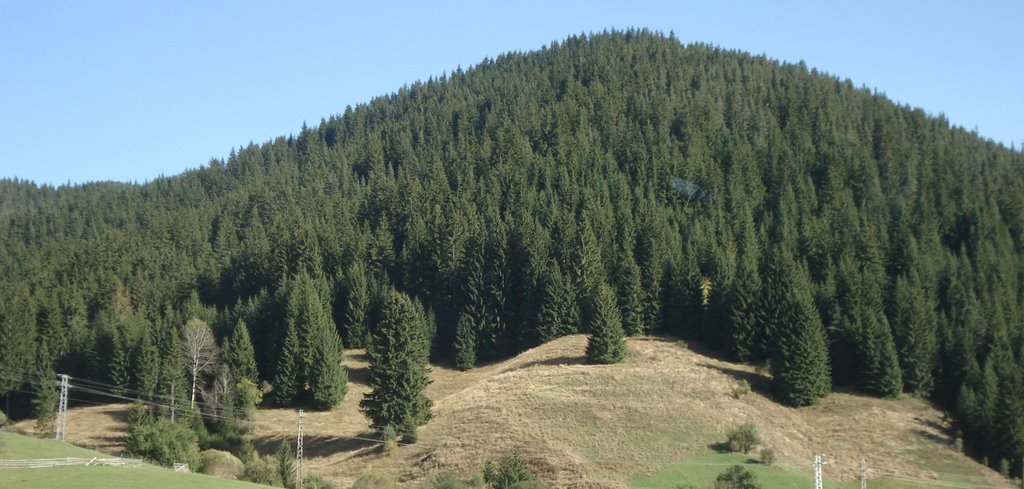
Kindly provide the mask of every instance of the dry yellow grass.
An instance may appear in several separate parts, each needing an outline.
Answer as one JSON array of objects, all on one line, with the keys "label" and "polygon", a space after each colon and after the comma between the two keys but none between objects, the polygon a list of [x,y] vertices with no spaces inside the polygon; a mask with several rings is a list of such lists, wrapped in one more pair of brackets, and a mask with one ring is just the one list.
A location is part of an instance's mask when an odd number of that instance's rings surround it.
[{"label": "dry yellow grass", "polygon": [[[816,451],[834,454],[827,473],[832,480],[855,480],[860,457],[865,456],[871,469],[918,478],[930,478],[932,469],[985,478],[985,484],[1000,487],[1005,484],[998,475],[954,452],[946,423],[940,412],[919,399],[884,400],[846,393],[834,393],[817,406],[801,409],[785,408],[762,393],[768,381],[749,366],[721,361],[700,353],[676,341],[660,338],[630,338],[627,360],[607,367],[584,364],[585,335],[559,339],[504,361],[465,372],[434,366],[427,394],[434,401],[434,419],[421,429],[419,446],[400,447],[390,456],[381,455],[378,445],[351,437],[374,437],[357,405],[365,392],[366,358],[361,351],[348,351],[345,362],[350,374],[349,392],[341,406],[329,412],[307,412],[304,419],[306,467],[345,487],[370,471],[385,472],[409,486],[440,470],[451,470],[467,478],[505,450],[520,450],[542,479],[556,487],[624,487],[624,481],[635,476],[649,474],[724,441],[725,432],[746,421],[754,421],[767,444],[775,449],[779,465],[805,469]],[[73,409],[69,421],[69,440],[83,445],[115,448],[125,425],[122,407]],[[272,451],[283,439],[294,444],[296,411],[292,409],[263,409],[257,415],[254,440],[263,451]],[[741,379],[751,383],[754,392],[737,398],[732,392]]]}]

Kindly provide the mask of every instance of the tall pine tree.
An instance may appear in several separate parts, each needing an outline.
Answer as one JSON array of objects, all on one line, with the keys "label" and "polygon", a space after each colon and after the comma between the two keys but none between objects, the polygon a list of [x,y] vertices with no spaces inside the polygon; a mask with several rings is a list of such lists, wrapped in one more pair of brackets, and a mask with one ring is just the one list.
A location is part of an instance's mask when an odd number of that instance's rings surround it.
[{"label": "tall pine tree", "polygon": [[248,326],[243,320],[238,319],[223,351],[223,359],[229,366],[236,380],[247,379],[254,383],[258,382],[259,378],[255,357],[255,353],[251,340]]},{"label": "tall pine tree", "polygon": [[548,268],[544,282],[544,292],[536,328],[536,336],[538,341],[542,343],[566,335],[578,332],[580,328],[580,319],[579,306],[572,286],[560,271],[559,266],[553,262]]},{"label": "tall pine tree", "polygon": [[929,300],[927,293],[921,286],[914,284],[914,279],[901,276],[897,278],[893,295],[894,310],[890,323],[893,328],[893,335],[903,373],[904,388],[908,392],[921,396],[930,394],[934,385],[933,372],[936,366],[937,343],[936,338],[936,317],[934,300]]},{"label": "tall pine tree", "polygon": [[617,363],[625,359],[626,349],[625,335],[622,326],[621,317],[616,303],[615,294],[612,288],[606,284],[602,283],[595,288],[595,297],[590,301],[594,306],[594,311],[589,329],[591,334],[587,344],[586,356],[590,363],[607,364]]},{"label": "tall pine tree", "polygon": [[776,253],[770,258],[766,283],[767,293],[763,296],[762,309],[765,313],[764,320],[772,336],[772,347],[771,366],[773,391],[779,400],[791,406],[805,406],[814,404],[830,392],[831,382],[828,354],[823,327],[812,300],[809,281],[804,272],[785,253]]},{"label": "tall pine tree", "polygon": [[476,361],[476,333],[477,329],[472,317],[468,314],[464,313],[459,316],[456,326],[454,347],[455,349],[455,366],[460,370],[468,370],[474,368]]},{"label": "tall pine tree", "polygon": [[276,365],[272,396],[275,403],[281,406],[287,406],[294,400],[299,388],[300,371],[299,356],[301,354],[298,336],[294,323],[288,322],[285,337]]},{"label": "tall pine tree", "polygon": [[372,390],[366,394],[360,404],[363,411],[371,420],[373,427],[380,430],[391,425],[406,441],[415,442],[417,427],[427,422],[431,416],[431,402],[423,392],[429,383],[427,362],[429,351],[429,344],[412,298],[393,290],[388,293],[379,322],[374,329],[368,351],[369,359],[369,385]]}]

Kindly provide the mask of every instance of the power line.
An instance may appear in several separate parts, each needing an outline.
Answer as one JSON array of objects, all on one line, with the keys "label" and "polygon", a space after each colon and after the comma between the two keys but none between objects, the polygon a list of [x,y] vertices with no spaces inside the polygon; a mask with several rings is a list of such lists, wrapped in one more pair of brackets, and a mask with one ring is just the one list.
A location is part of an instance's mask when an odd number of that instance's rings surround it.
[{"label": "power line", "polygon": [[[141,403],[153,406],[161,407],[174,408],[176,398],[169,396],[155,395],[146,397],[153,397],[169,399],[170,403],[147,400],[140,397],[127,397],[114,391],[119,390],[138,392],[142,392],[131,389],[123,389],[119,387],[75,377],[68,377],[74,380],[75,384],[69,385],[69,388],[83,392],[136,403]],[[45,386],[49,383],[42,382],[31,377],[19,377],[21,378],[0,375],[0,378],[17,381],[38,386]],[[197,401],[195,405],[208,410],[218,410],[220,406],[209,403]],[[207,412],[206,416],[217,416]],[[77,384],[93,384],[92,386],[88,385],[74,385]],[[95,387],[95,385],[106,386],[111,387]],[[59,385],[55,381],[53,385]]]},{"label": "power line", "polygon": [[[73,391],[156,407],[174,409],[174,404],[160,402],[124,396],[100,387],[88,387],[75,384],[91,384],[95,386],[105,386],[112,388],[120,389],[119,387],[96,381],[74,377],[68,377],[74,382],[69,384],[69,389]],[[354,436],[334,435],[336,438],[380,444],[385,444],[385,440]],[[236,421],[240,419],[199,411],[198,415],[207,419],[223,421]],[[33,385],[44,385],[46,384],[30,377],[10,377],[0,373],[0,378],[24,382]],[[397,446],[409,446],[437,450],[442,447],[417,443],[396,442]],[[279,431],[280,427],[250,420],[252,425],[272,431]],[[97,405],[109,405],[103,403],[87,401],[79,398],[71,398],[76,402],[82,402]],[[197,401],[195,405],[216,410],[216,406]],[[165,398],[173,401],[177,398],[169,396],[153,396]],[[29,391],[18,390],[27,394],[34,394]]]}]

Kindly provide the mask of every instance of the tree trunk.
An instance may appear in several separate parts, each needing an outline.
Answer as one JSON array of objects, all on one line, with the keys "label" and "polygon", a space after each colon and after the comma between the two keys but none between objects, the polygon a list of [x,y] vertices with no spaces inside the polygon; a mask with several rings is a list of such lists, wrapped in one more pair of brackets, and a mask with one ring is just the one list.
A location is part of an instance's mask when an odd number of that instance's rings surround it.
[{"label": "tree trunk", "polygon": [[190,400],[190,409],[194,410],[195,398],[195,394],[198,374],[197,369],[198,371],[198,365],[194,364],[192,375],[191,389]]}]

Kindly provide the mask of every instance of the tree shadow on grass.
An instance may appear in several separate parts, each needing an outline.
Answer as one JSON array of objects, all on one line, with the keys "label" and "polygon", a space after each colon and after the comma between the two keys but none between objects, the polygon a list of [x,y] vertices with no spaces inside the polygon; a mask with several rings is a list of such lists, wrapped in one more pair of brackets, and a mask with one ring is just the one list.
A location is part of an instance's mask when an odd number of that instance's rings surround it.
[{"label": "tree shadow on grass", "polygon": [[356,384],[368,385],[369,377],[369,368],[367,367],[354,368],[348,367],[346,369],[348,377],[349,382]]},{"label": "tree shadow on grass", "polygon": [[698,363],[699,366],[713,369],[730,376],[738,380],[744,380],[749,384],[752,390],[767,396],[771,396],[770,379],[762,375],[752,372],[730,368],[712,364],[706,362]]},{"label": "tree shadow on grass", "polygon": [[524,369],[536,366],[562,366],[583,365],[587,363],[585,356],[572,356],[564,355],[558,357],[532,361],[524,364],[519,368]]},{"label": "tree shadow on grass", "polygon": [[729,447],[727,442],[719,442],[708,445],[708,448],[719,454],[726,454],[733,453]]},{"label": "tree shadow on grass", "polygon": [[[716,453],[725,455],[728,454],[739,454],[739,452],[734,452],[729,446],[727,442],[720,442],[708,445],[708,448],[712,450]],[[741,463],[748,464],[762,464],[761,460],[748,456],[748,458]]]},{"label": "tree shadow on grass", "polygon": [[[374,432],[367,432],[354,437],[322,435],[304,435],[303,440],[303,447],[304,455],[311,458],[322,457],[328,457],[346,452],[351,454],[348,458],[364,457],[383,453],[383,444],[374,440],[380,436]],[[282,442],[288,444],[294,453],[295,437],[284,438],[277,436],[269,436],[254,437],[253,442],[258,452],[262,454],[274,454]]]}]

